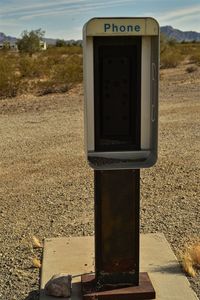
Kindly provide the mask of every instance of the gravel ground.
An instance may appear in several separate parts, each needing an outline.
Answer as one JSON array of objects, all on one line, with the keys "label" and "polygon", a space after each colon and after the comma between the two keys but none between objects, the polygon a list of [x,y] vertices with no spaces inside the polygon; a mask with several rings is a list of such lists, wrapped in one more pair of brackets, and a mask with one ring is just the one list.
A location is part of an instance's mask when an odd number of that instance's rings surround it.
[{"label": "gravel ground", "polygon": [[[33,268],[32,259],[36,257],[41,258],[42,251],[32,247],[31,238],[34,234],[41,240],[46,237],[93,235],[93,172],[87,165],[83,150],[83,90],[81,84],[66,94],[35,97],[29,95],[0,101],[0,156],[0,257],[0,300],[29,300],[38,299],[39,277],[39,269]],[[141,231],[146,233],[151,232],[163,232],[176,254],[183,248],[186,242],[199,240],[200,209],[199,188],[199,144],[200,124],[199,119],[200,69],[190,74],[185,71],[187,65],[183,65],[176,69],[165,70],[161,72],[159,160],[155,167],[141,171]],[[200,300],[200,271],[195,279],[189,279]]]}]

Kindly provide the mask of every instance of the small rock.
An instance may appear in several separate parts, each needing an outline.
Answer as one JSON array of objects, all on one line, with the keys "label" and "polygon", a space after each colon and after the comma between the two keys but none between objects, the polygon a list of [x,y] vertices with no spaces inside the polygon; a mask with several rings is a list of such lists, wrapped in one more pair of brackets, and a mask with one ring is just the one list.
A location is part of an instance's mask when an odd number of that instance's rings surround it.
[{"label": "small rock", "polygon": [[71,295],[71,285],[72,277],[71,275],[63,274],[56,274],[46,283],[45,288],[45,294],[50,296],[63,297],[70,297]]}]

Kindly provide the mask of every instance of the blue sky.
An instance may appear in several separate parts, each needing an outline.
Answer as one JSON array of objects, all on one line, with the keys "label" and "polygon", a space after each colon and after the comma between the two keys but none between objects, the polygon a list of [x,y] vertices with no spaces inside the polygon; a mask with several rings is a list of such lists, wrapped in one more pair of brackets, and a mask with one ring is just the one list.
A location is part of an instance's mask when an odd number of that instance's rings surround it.
[{"label": "blue sky", "polygon": [[21,32],[26,29],[29,30],[41,28],[46,31],[45,37],[68,39],[78,39],[82,38],[82,28],[84,23],[92,17],[107,16],[113,17],[118,16],[126,17],[149,16],[155,17],[159,21],[160,25],[171,25],[176,28],[186,31],[192,30],[200,32],[200,0],[100,0],[36,0],[32,1],[26,0],[0,0],[1,7],[0,10],[0,32],[13,36],[20,37]]}]

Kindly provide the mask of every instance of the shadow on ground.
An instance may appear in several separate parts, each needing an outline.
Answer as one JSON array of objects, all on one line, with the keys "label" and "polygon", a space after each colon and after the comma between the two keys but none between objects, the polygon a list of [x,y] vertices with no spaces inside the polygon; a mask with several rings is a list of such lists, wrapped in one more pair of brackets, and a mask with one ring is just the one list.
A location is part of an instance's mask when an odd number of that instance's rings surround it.
[{"label": "shadow on ground", "polygon": [[184,275],[184,273],[181,268],[180,265],[177,264],[177,263],[173,263],[169,265],[159,266],[157,266],[151,269],[153,270],[150,271],[164,273],[176,274],[180,274]]},{"label": "shadow on ground", "polygon": [[29,294],[24,300],[39,300],[39,296],[40,294],[39,290],[34,290],[36,291],[31,291]]}]

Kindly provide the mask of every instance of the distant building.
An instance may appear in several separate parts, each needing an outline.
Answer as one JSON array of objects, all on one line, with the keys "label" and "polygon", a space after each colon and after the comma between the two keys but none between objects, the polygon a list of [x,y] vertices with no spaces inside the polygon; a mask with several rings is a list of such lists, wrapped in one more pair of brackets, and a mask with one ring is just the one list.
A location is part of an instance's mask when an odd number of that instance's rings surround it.
[{"label": "distant building", "polygon": [[17,43],[13,42],[10,42],[10,49],[14,51],[18,51],[18,47]]},{"label": "distant building", "polygon": [[[6,49],[12,51],[18,51],[18,47],[17,42],[4,40],[5,41],[1,41],[0,44],[0,50]],[[47,44],[46,42],[41,40],[40,43],[41,50],[46,50],[47,48]]]},{"label": "distant building", "polygon": [[47,43],[46,42],[41,40],[40,43],[41,50],[46,50],[47,48]]},{"label": "distant building", "polygon": [[0,50],[6,49],[12,51],[18,51],[18,49],[17,42],[13,42],[5,40],[1,42],[0,43]]}]

